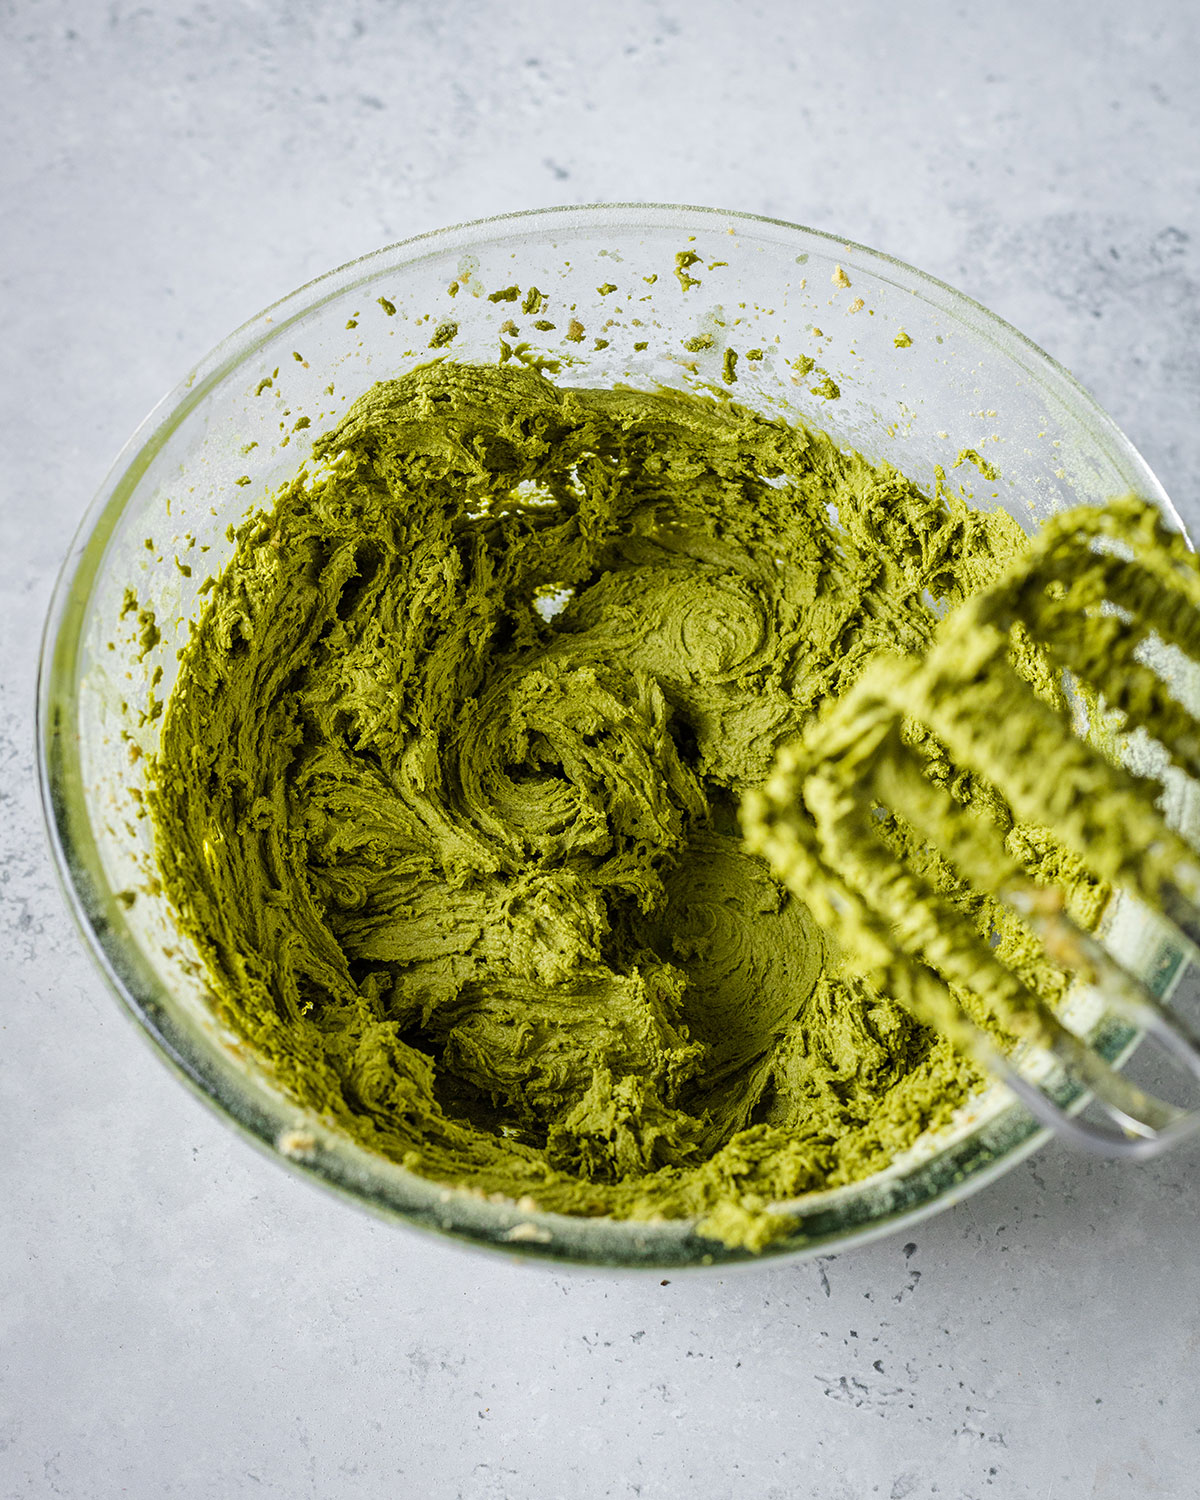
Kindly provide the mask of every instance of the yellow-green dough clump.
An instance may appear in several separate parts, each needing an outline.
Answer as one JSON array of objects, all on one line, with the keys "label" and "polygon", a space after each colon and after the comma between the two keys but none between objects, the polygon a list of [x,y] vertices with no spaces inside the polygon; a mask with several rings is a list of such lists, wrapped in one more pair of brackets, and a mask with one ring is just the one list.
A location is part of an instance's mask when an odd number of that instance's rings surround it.
[{"label": "yellow-green dough clump", "polygon": [[189,645],[167,707],[150,797],[163,883],[209,969],[216,1005],[296,1100],[326,1115],[351,1137],[432,1179],[579,1215],[697,1217],[702,1230],[755,1248],[787,1225],[767,1204],[869,1175],[958,1107],[979,1081],[970,1064],[895,1001],[838,972],[817,922],[741,842],[737,804],[824,701],[845,692],[876,653],[924,651],[940,612],[998,575],[1026,542],[1006,513],[980,514],[806,430],[695,394],[555,387],[536,369],[437,363],[372,388],[314,448],[314,464],[244,526]]}]

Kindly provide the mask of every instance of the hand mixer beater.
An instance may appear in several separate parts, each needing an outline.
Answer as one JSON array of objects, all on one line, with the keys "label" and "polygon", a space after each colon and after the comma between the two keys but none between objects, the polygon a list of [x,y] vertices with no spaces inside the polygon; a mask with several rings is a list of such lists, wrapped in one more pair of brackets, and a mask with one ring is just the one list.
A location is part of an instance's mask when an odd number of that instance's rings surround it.
[{"label": "hand mixer beater", "polygon": [[[1188,1110],[1144,1091],[1115,1069],[1002,954],[992,914],[1003,902],[1053,966],[1092,988],[1106,1010],[1160,1045],[1195,1084],[1200,1084],[1200,1040],[1068,909],[1062,888],[1033,877],[1011,833],[1018,825],[1040,829],[1115,892],[1128,893],[1165,917],[1192,949],[1200,950],[1200,858],[1157,809],[1163,780],[1179,774],[1200,779],[1200,725],[1156,669],[1174,651],[1200,663],[1200,562],[1151,504],[1132,498],[1065,512],[1047,522],[1017,566],[943,620],[924,658],[875,657],[849,693],[828,706],[779,757],[770,779],[743,799],[745,838],[825,925],[849,964],[946,1034],[985,1070],[1002,1077],[1038,1119],[1078,1142],[1118,1155],[1152,1155],[1200,1124],[1200,1110]],[[1134,770],[1097,746],[1116,731],[1159,745],[1157,768]],[[947,763],[987,786],[992,816],[982,816],[955,796],[955,776],[930,774]],[[1099,1120],[1079,1116],[1089,1099]]]}]

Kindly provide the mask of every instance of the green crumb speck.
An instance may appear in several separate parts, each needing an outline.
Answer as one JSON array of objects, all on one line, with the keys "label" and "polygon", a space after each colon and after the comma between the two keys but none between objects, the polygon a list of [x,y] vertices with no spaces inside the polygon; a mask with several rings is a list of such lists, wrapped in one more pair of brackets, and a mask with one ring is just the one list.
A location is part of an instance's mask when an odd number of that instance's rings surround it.
[{"label": "green crumb speck", "polygon": [[792,367],[798,376],[803,377],[809,374],[815,367],[815,359],[806,355],[802,355],[792,362]]},{"label": "green crumb speck", "polygon": [[352,330],[358,327],[358,320],[355,318],[349,318],[345,325],[346,330]]},{"label": "green crumb speck", "polygon": [[380,296],[377,300],[377,302],[387,316],[394,316],[396,312],[396,305],[385,296]]},{"label": "green crumb speck", "polygon": [[834,400],[839,398],[841,394],[840,389],[830,376],[826,374],[819,384],[810,388],[810,394],[822,397],[827,400]]},{"label": "green crumb speck", "polygon": [[699,352],[713,347],[715,342],[712,333],[702,333],[682,341],[683,348],[691,353]]},{"label": "green crumb speck", "polygon": [[701,257],[694,252],[686,250],[676,253],[674,260],[674,273],[678,279],[682,289],[685,293],[693,287],[702,285],[700,280],[689,275],[688,272],[690,267],[700,262]]},{"label": "green crumb speck", "polygon": [[265,391],[273,386],[273,377],[267,376],[260,381],[255,389],[254,395],[259,396]]},{"label": "green crumb speck", "polygon": [[648,347],[648,341],[638,341],[633,344],[633,350],[636,352],[640,352],[645,351]]},{"label": "green crumb speck", "polygon": [[447,320],[438,324],[428,343],[428,348],[441,348],[450,344],[456,337],[459,331],[457,322]]},{"label": "green crumb speck", "polygon": [[893,340],[894,346],[898,348],[906,348],[912,346],[913,341],[910,335],[902,329],[895,336]]},{"label": "green crumb speck", "polygon": [[606,296],[618,290],[616,284],[607,282],[597,287],[597,291],[600,296]]},{"label": "green crumb speck", "polygon": [[722,368],[722,379],[727,384],[732,384],[737,380],[736,370],[738,355],[733,349],[727,348],[724,354]]},{"label": "green crumb speck", "polygon": [[160,631],[156,623],[156,617],[152,608],[139,609],[136,617],[139,628],[138,638],[140,646],[138,659],[143,660],[147,654],[157,646],[162,639]]},{"label": "green crumb speck", "polygon": [[586,335],[586,331],[582,323],[577,318],[572,318],[569,322],[567,332],[565,337],[568,341],[575,342],[582,342]]},{"label": "green crumb speck", "polygon": [[968,462],[975,466],[983,478],[989,481],[995,481],[999,476],[999,470],[974,448],[966,448],[960,450],[952,467],[956,468]]},{"label": "green crumb speck", "polygon": [[545,299],[541,291],[535,286],[529,286],[522,304],[522,311],[527,315],[537,314],[542,309]]},{"label": "green crumb speck", "polygon": [[759,348],[753,348],[746,352],[746,359],[750,361],[761,361],[764,357],[764,351]]},{"label": "green crumb speck", "polygon": [[514,302],[520,298],[521,291],[519,286],[514,285],[492,292],[487,299],[491,303]]},{"label": "green crumb speck", "polygon": [[547,319],[537,319],[533,325],[535,329],[543,332],[555,330],[556,326],[553,322]]},{"label": "green crumb speck", "polygon": [[610,343],[609,339],[597,338],[594,342],[594,350],[598,352],[609,347]]}]

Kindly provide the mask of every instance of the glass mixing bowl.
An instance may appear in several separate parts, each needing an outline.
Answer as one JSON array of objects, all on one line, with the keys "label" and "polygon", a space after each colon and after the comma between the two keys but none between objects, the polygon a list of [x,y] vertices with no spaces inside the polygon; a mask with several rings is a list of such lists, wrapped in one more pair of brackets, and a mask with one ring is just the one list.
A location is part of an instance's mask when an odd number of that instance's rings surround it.
[{"label": "glass mixing bowl", "polygon": [[[930,487],[939,468],[979,508],[1005,507],[1028,529],[1055,510],[1136,490],[1175,516],[1147,464],[1067,372],[1003,321],[938,281],[867,248],[784,222],[699,208],[631,204],[529,212],[446,229],[382,250],[317,279],[250,320],[196,367],[129,441],[81,525],[58,584],[46,629],[39,694],[40,771],[50,836],[68,898],[90,951],[116,993],[172,1065],[220,1112],[279,1159],[385,1215],[513,1253],[595,1265],[656,1266],[710,1265],[845,1248],[950,1205],[1016,1164],[1047,1136],[999,1084],[984,1090],[953,1122],[868,1180],[782,1205],[790,1230],[757,1258],[702,1236],[689,1221],[647,1223],[554,1216],[437,1185],[354,1144],[292,1102],[209,1009],[204,973],[154,883],[150,823],[140,812],[147,761],[204,583],[232,554],[232,526],[300,468],[310,440],[372,384],[439,355],[493,363],[507,344],[514,358],[540,353],[560,360],[559,382],[715,389],[766,413],[796,416]],[[1162,994],[1181,957],[1159,927],[1118,903],[1107,919],[1119,953]],[[1130,1047],[1129,1030],[1098,1023],[1093,1040],[1112,1059]],[[1197,808],[1176,788],[1175,821],[1194,826]],[[530,286],[544,295],[540,309],[525,301]],[[122,613],[129,588],[139,605]]]}]

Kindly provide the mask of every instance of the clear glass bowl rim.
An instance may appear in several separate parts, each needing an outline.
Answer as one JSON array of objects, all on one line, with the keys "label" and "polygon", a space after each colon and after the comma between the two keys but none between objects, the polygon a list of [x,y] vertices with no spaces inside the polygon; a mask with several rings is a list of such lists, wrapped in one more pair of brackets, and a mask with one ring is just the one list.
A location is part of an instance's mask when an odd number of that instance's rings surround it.
[{"label": "clear glass bowl rim", "polygon": [[[460,223],[395,242],[322,274],[271,304],[226,337],[153,409],[122,449],[77,529],[53,590],[42,639],[37,686],[36,757],[46,828],[60,884],[85,946],[119,1001],[178,1075],[215,1111],[276,1160],[390,1219],[525,1258],[593,1267],[662,1269],[770,1263],[782,1255],[809,1256],[839,1250],[897,1231],[976,1192],[1038,1149],[1049,1136],[1018,1103],[1012,1104],[941,1152],[892,1176],[882,1191],[872,1178],[834,1203],[798,1201],[789,1232],[756,1255],[700,1236],[689,1221],[649,1223],[534,1213],[457,1193],[446,1203],[444,1189],[330,1132],[318,1132],[319,1148],[299,1155],[281,1150],[280,1141],[301,1123],[298,1106],[250,1079],[208,1038],[182,1022],[124,926],[119,905],[103,876],[88,814],[73,724],[78,655],[90,592],[109,537],[154,453],[197,404],[266,340],[352,287],[432,254],[540,231],[693,231],[699,223],[793,237],[832,255],[850,254],[882,279],[914,290],[1014,361],[1062,404],[1099,445],[1118,454],[1138,476],[1138,490],[1184,528],[1168,497],[1136,449],[1078,380],[1018,330],[957,289],[893,257],[845,238],[772,217],[692,205],[623,202],[526,210]],[[538,1238],[512,1233],[532,1227]]]}]

